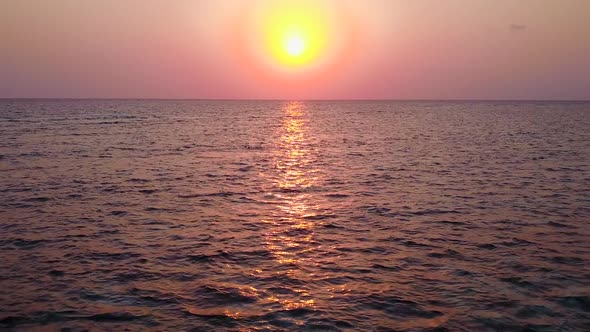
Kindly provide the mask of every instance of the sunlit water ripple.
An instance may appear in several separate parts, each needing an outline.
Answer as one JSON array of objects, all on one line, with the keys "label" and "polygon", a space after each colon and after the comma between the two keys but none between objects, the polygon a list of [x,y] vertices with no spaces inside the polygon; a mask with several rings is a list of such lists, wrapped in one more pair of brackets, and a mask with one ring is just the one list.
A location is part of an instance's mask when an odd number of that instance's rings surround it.
[{"label": "sunlit water ripple", "polygon": [[0,329],[140,330],[393,331],[577,331],[590,329],[590,103],[440,102],[253,102],[207,101],[17,101],[0,101]]}]

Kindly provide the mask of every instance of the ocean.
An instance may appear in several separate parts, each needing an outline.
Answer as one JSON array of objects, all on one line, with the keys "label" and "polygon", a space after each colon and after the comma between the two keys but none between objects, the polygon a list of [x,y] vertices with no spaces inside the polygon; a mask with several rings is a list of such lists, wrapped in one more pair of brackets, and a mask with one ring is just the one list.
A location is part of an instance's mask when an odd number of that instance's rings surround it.
[{"label": "ocean", "polygon": [[590,102],[291,101],[87,100],[0,100],[0,330],[255,331],[590,331]]}]

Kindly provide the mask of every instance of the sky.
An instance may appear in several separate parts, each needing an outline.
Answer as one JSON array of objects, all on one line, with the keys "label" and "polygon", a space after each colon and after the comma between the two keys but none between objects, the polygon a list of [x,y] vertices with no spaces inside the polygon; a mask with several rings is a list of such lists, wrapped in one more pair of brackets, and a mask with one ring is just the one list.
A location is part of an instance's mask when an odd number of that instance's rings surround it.
[{"label": "sky", "polygon": [[201,99],[538,99],[590,100],[590,1],[584,0],[209,0],[1,0],[0,8],[0,98],[178,98]]}]

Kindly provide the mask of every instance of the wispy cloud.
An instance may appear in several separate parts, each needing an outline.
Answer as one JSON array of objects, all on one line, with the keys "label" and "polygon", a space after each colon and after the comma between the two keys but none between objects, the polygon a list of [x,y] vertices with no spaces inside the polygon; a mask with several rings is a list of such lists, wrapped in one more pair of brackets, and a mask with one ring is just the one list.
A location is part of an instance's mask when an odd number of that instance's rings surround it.
[{"label": "wispy cloud", "polygon": [[514,23],[509,25],[509,30],[513,32],[521,32],[526,30],[527,28],[527,26],[522,24],[516,24]]}]

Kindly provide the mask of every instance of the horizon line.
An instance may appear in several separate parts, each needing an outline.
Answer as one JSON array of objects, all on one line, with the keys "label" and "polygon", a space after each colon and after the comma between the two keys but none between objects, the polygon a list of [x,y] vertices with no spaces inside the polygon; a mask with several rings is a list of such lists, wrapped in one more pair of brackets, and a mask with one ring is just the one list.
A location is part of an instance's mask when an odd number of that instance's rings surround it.
[{"label": "horizon line", "polygon": [[8,100],[143,100],[166,101],[300,101],[319,102],[324,101],[328,102],[341,101],[347,101],[368,102],[372,101],[379,102],[590,102],[590,99],[512,99],[439,99],[435,98],[417,99],[392,99],[370,98],[358,99],[354,98],[348,99],[330,99],[332,98],[322,99],[272,98],[153,98],[131,97],[42,97],[0,97],[1,101]]}]

